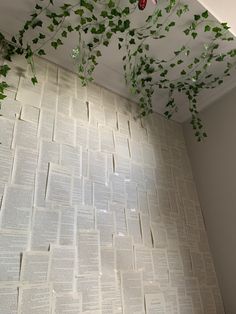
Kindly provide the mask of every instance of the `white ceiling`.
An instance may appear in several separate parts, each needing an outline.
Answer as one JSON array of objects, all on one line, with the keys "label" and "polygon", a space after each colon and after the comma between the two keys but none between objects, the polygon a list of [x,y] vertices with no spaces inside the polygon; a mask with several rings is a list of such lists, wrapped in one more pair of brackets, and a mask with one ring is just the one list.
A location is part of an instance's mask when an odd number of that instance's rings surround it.
[{"label": "white ceiling", "polygon": [[[99,84],[121,95],[133,100],[124,82],[122,67],[122,54],[117,48],[116,42],[112,42],[109,48],[103,49],[103,54],[95,73],[95,81]],[[0,30],[9,35],[14,35],[31,12],[35,2],[34,0],[28,0],[12,1],[0,0]],[[181,19],[176,30],[169,35],[168,39],[163,39],[157,48],[153,43],[151,47],[153,53],[165,56],[171,52],[181,47],[183,38],[183,26],[189,22],[190,15],[196,14],[202,12],[205,8],[197,0],[186,0],[191,9],[191,14]],[[72,49],[76,46],[76,35],[72,35],[67,41],[66,44],[56,51],[52,48],[47,49],[47,59],[68,69],[74,71],[76,70],[74,66],[73,61],[70,57]],[[217,89],[204,91],[199,97],[199,108],[203,109],[215,100],[220,97],[236,85],[236,74],[227,79],[227,81]],[[179,110],[173,118],[177,121],[182,122],[189,118],[189,114],[186,99],[180,96],[178,98]],[[163,114],[166,98],[166,94],[155,93],[153,100],[154,110]],[[138,12],[132,19],[133,24],[140,24],[151,11],[154,8],[151,1],[149,0],[148,9],[142,12]],[[217,1],[209,0],[198,0],[205,5],[209,11],[213,10],[213,14],[224,21],[225,17],[216,13],[220,12],[220,6],[212,6]],[[203,46],[207,39],[203,36],[193,43],[192,49],[197,53]],[[224,0],[224,8],[226,7],[227,1],[233,5],[233,0]],[[235,30],[236,34],[236,23],[233,19]],[[213,70],[216,72],[220,70],[216,68]],[[61,0],[57,0],[57,2],[65,2]]]},{"label": "white ceiling", "polygon": [[236,35],[236,20],[235,16],[236,4],[235,0],[226,0],[222,1],[216,0],[198,0],[206,9],[210,11],[212,15],[216,17],[220,22],[227,22],[231,28],[231,32],[235,35]]}]

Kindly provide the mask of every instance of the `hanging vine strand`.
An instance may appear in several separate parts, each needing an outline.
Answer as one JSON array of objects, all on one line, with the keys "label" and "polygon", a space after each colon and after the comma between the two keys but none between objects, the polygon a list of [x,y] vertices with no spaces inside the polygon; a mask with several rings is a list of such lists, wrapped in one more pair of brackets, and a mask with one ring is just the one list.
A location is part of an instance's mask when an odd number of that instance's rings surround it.
[{"label": "hanging vine strand", "polygon": [[[72,4],[68,3],[58,6],[54,0],[39,0],[29,18],[15,36],[10,39],[0,33],[0,55],[3,60],[12,61],[13,55],[23,55],[31,66],[32,73],[31,84],[37,84],[37,73],[35,73],[34,56],[46,56],[49,43],[52,49],[57,49],[63,45],[70,33],[74,32],[78,33],[78,42],[70,55],[76,64],[76,71],[84,86],[93,80],[93,74],[99,59],[102,55],[102,47],[108,47],[113,40],[117,40],[118,49],[123,53],[123,62],[124,78],[131,91],[138,100],[141,118],[153,113],[152,99],[154,94],[166,89],[168,97],[164,114],[169,120],[178,109],[178,105],[176,101],[176,95],[180,93],[184,94],[188,100],[192,126],[196,137],[200,142],[206,135],[198,112],[197,99],[202,90],[214,88],[223,83],[225,77],[229,76],[231,71],[235,68],[236,49],[230,49],[222,54],[222,48],[225,42],[233,41],[234,37],[230,35],[227,23],[221,23],[210,19],[207,11],[194,15],[188,26],[183,29],[183,35],[185,39],[185,44],[174,50],[171,57],[163,59],[155,55],[151,50],[152,43],[161,44],[162,38],[168,38],[168,34],[177,27],[177,20],[181,19],[185,14],[190,14],[188,5],[178,0],[159,0],[152,14],[145,19],[142,26],[134,27],[132,23],[132,16],[138,9],[139,0],[129,0],[127,6],[122,5],[120,1],[106,0],[101,1],[95,0],[81,0]],[[7,84],[5,79],[11,69],[8,62],[0,66],[0,76],[2,80],[0,84],[0,101],[6,97]],[[191,47],[193,41],[204,33],[209,38],[197,56]],[[223,63],[223,69],[219,75],[214,74],[212,63]],[[26,36],[33,31],[34,36],[28,41]],[[76,23],[71,21],[76,17]]]}]

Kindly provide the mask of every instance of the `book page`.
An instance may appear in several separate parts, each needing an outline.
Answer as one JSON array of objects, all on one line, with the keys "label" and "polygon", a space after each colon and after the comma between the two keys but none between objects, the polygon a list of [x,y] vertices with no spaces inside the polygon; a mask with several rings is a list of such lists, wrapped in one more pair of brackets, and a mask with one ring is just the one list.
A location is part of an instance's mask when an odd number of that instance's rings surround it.
[{"label": "book page", "polygon": [[93,206],[94,204],[94,185],[92,181],[88,179],[84,178],[83,183],[84,192],[83,199],[84,204],[88,206]]},{"label": "book page", "polygon": [[12,284],[1,283],[0,286],[0,313],[7,314],[17,314],[18,302],[18,290],[16,284]]},{"label": "book page", "polygon": [[109,211],[101,210],[97,210],[96,213],[96,230],[97,228],[100,232],[100,244],[101,246],[112,245],[113,239],[113,235],[115,231],[115,226],[114,213]]},{"label": "book page", "polygon": [[52,245],[50,248],[50,253],[49,276],[49,280],[53,285],[53,290],[57,292],[57,293],[72,292],[74,286],[76,258],[76,248],[69,246],[60,246]]},{"label": "book page", "polygon": [[100,136],[101,142],[101,150],[102,152],[113,153],[115,148],[114,142],[114,138],[112,129],[111,129],[107,127],[99,127]]},{"label": "book page", "polygon": [[40,171],[44,171],[46,172],[48,171],[49,163],[53,163],[57,164],[59,163],[60,155],[60,145],[57,143],[53,142],[49,142],[45,140],[42,140],[40,144],[39,154],[39,158],[38,165]]},{"label": "book page", "polygon": [[52,292],[52,288],[50,284],[40,284],[36,285],[25,285],[20,286],[19,291],[19,301],[18,314],[50,314],[51,312],[51,304]]},{"label": "book page", "polygon": [[158,294],[145,294],[145,299],[146,313],[149,314],[161,314],[166,313],[165,302],[164,295],[160,293]]},{"label": "book page", "polygon": [[42,283],[47,281],[48,277],[49,263],[50,254],[51,253],[47,252],[28,251],[23,253],[22,262],[21,266],[20,281],[26,283]]},{"label": "book page", "polygon": [[131,181],[127,181],[125,182],[126,196],[126,207],[128,211],[138,211],[138,198],[137,189],[137,185],[135,182]]},{"label": "book page", "polygon": [[100,139],[99,132],[97,127],[92,127],[94,126],[89,125],[88,132],[88,141],[87,148],[91,151],[99,151],[100,149]]},{"label": "book page", "polygon": [[52,304],[53,310],[52,314],[82,314],[82,295],[78,293],[74,294],[68,294],[54,294],[53,297],[53,306]]},{"label": "book page", "polygon": [[139,213],[138,213],[135,211],[131,211],[127,210],[126,212],[128,231],[129,235],[131,235],[135,244],[142,244],[142,239],[141,230]]},{"label": "book page", "polygon": [[61,160],[61,165],[67,167],[67,168],[71,168],[72,172],[73,175],[79,177],[81,176],[82,160],[82,151],[81,147],[75,147],[77,148],[67,145],[61,145],[61,155],[60,162]]},{"label": "book page", "polygon": [[75,175],[72,179],[72,205],[76,205],[78,206],[82,204],[83,202],[84,186],[84,182],[83,177],[75,177]]},{"label": "book page", "polygon": [[[36,150],[38,145],[38,141],[37,134],[38,127],[37,124],[32,123],[20,120],[17,120],[15,125],[12,145],[13,149],[17,145],[31,149]],[[10,139],[13,136],[9,136]]]},{"label": "book page", "polygon": [[153,249],[152,252],[154,269],[154,273],[156,278],[156,280],[158,280],[160,287],[168,287],[169,285],[170,278],[169,277],[169,271],[168,267],[167,254],[165,249]]},{"label": "book page", "polygon": [[78,259],[78,274],[81,275],[90,274],[88,275],[94,274],[98,275],[99,274],[101,270],[100,253],[100,236],[99,231],[95,230],[82,231],[82,230],[77,233],[77,237]]},{"label": "book page", "polygon": [[[17,94],[16,99],[17,100],[21,101],[27,104],[31,104],[33,102],[36,107],[40,107],[41,99],[42,83],[40,82],[34,86],[31,81],[28,77],[24,78],[23,75],[20,80],[20,82]],[[37,69],[40,71],[40,68]]]},{"label": "book page", "polygon": [[144,298],[142,284],[142,276],[141,272],[132,271],[128,272],[122,272],[121,275],[122,301],[123,299],[123,313],[126,314],[135,313],[139,314],[143,314],[145,313],[144,308]]},{"label": "book page", "polygon": [[97,314],[101,313],[101,289],[100,276],[96,275],[86,274],[88,275],[79,275],[77,278],[76,282],[77,292],[79,292],[82,296],[83,303],[82,308],[82,313]]},{"label": "book page", "polygon": [[[19,252],[5,251],[0,251],[0,282],[5,282],[3,281],[10,282],[17,282],[19,279],[20,265],[21,261],[21,257]],[[5,250],[7,250],[6,247]]]},{"label": "book page", "polygon": [[2,203],[1,220],[1,227],[7,229],[28,230],[30,222],[32,210],[33,196],[33,189],[26,186],[20,185],[9,185],[5,187],[3,199]]},{"label": "book page", "polygon": [[108,247],[101,247],[101,272],[103,276],[108,276],[109,278],[113,277],[113,280],[115,276],[115,272],[116,266],[115,264],[116,260],[116,253],[114,248],[112,247],[106,246]]},{"label": "book page", "polygon": [[94,189],[94,193],[93,198],[94,202],[93,204],[96,209],[107,210],[108,210],[111,193],[109,186],[106,185],[101,183],[97,183],[95,182],[93,187]]},{"label": "book page", "polygon": [[117,154],[122,156],[126,158],[129,158],[130,156],[130,151],[128,139],[125,135],[118,133],[120,132],[115,132],[114,136],[115,138],[115,146],[116,152]]},{"label": "book page", "polygon": [[[57,99],[58,99],[57,95],[58,91],[58,87],[54,82],[47,82],[49,81],[45,82],[43,88],[41,104],[41,108],[51,110],[55,113],[56,111]],[[54,73],[54,76],[56,76],[56,82],[57,80],[57,73]]]},{"label": "book page", "polygon": [[129,140],[130,150],[131,157],[134,162],[141,164],[143,164],[143,159],[142,144],[138,142],[131,140]]},{"label": "book page", "polygon": [[100,279],[101,285],[101,301],[102,313],[113,313],[114,305],[117,299],[117,291],[116,280],[114,280],[114,277],[110,277],[105,275],[102,275]]},{"label": "book page", "polygon": [[89,160],[88,166],[89,174],[89,179],[93,181],[93,182],[104,183],[106,182],[107,165],[106,160],[107,162],[106,155],[107,154],[100,152],[95,152],[89,151],[89,156],[88,154]]},{"label": "book page", "polygon": [[114,235],[113,242],[114,240],[114,245],[116,252],[116,269],[125,271],[132,270],[134,269],[134,265],[133,246],[133,242],[132,237],[128,236],[122,236]]},{"label": "book page", "polygon": [[84,149],[87,149],[88,147],[88,134],[89,136],[88,129],[88,124],[83,122],[79,120],[76,120],[76,146],[80,146]]},{"label": "book page", "polygon": [[129,120],[128,115],[124,114],[120,112],[117,113],[118,119],[118,128],[120,132],[120,133],[124,134],[128,136],[130,135],[129,122]]},{"label": "book page", "polygon": [[70,146],[75,146],[75,139],[76,141],[75,135],[76,127],[75,123],[75,119],[71,118],[68,117],[68,116],[60,114],[57,114],[56,116],[55,123],[55,127],[53,139],[57,142],[63,144],[72,145]]},{"label": "book page", "polygon": [[26,121],[37,124],[39,119],[39,108],[33,106],[27,105],[23,105],[22,110],[20,115],[20,119]]},{"label": "book page", "polygon": [[88,105],[86,101],[84,100],[79,99],[75,98],[72,98],[72,102],[71,113],[72,117],[79,119],[83,121],[88,121]]},{"label": "book page", "polygon": [[10,148],[12,144],[12,137],[14,129],[14,121],[13,121],[9,119],[4,118],[0,116],[0,142],[2,146]]},{"label": "book page", "polygon": [[114,203],[110,203],[109,205],[110,211],[111,209],[114,213],[115,217],[115,222],[116,234],[119,235],[127,235],[128,232],[127,227],[127,223],[125,209],[123,205],[121,204]]},{"label": "book page", "polygon": [[54,208],[60,210],[60,214],[59,235],[59,245],[67,245],[71,246],[75,245],[76,233],[76,208],[71,206],[66,206],[54,205]]},{"label": "book page", "polygon": [[41,108],[40,113],[39,119],[38,134],[39,137],[44,139],[51,140],[51,142],[53,137],[54,121],[55,123],[54,113],[51,111]]},{"label": "book page", "polygon": [[46,194],[46,200],[51,201],[52,201],[63,204],[71,204],[72,192],[72,178],[71,171],[70,169],[56,164],[50,163],[49,167],[48,182]]},{"label": "book page", "polygon": [[121,156],[116,154],[114,157],[115,173],[125,179],[130,179],[131,175],[131,167],[130,160]]},{"label": "book page", "polygon": [[112,109],[111,110],[110,104],[110,102],[108,107],[104,109],[105,117],[105,124],[115,130],[116,128],[117,130],[117,118],[116,111]]},{"label": "book page", "polygon": [[167,232],[165,227],[166,226],[160,223],[151,222],[151,228],[153,240],[154,244],[153,242],[155,248],[166,248],[168,245]]},{"label": "book page", "polygon": [[10,149],[1,145],[0,146],[0,185],[8,183],[10,181],[12,168],[13,158],[13,151]]},{"label": "book page", "polygon": [[113,203],[117,203],[125,205],[125,195],[126,197],[125,190],[125,183],[123,178],[115,174],[111,174],[109,178],[110,183],[111,187],[111,200]]},{"label": "book page", "polygon": [[141,229],[143,244],[147,247],[152,248],[153,246],[153,240],[151,231],[150,220],[150,216],[145,215],[140,213],[140,219]]},{"label": "book page", "polygon": [[38,171],[36,173],[35,182],[34,201],[34,206],[39,207],[46,207],[46,199],[45,201],[46,194],[46,190],[48,178],[48,172],[44,172]]},{"label": "book page", "polygon": [[0,115],[10,119],[14,119],[19,117],[21,109],[21,102],[12,99],[8,99],[6,98],[1,102]]},{"label": "book page", "polygon": [[10,252],[12,253],[16,252],[20,254],[22,252],[28,248],[28,243],[29,241],[27,232],[20,231],[16,230],[0,230],[0,252]]},{"label": "book page", "polygon": [[31,186],[34,185],[38,158],[38,154],[37,151],[32,150],[19,147],[17,147],[15,153],[13,169],[13,175],[12,173],[13,178],[12,182],[16,184],[25,185]]},{"label": "book page", "polygon": [[36,208],[34,212],[33,217],[31,236],[31,249],[36,250],[43,251],[47,251],[49,247],[50,244],[53,244],[58,243],[59,231],[60,214],[59,211],[52,210],[50,209],[46,209]]},{"label": "book page", "polygon": [[95,229],[95,211],[93,207],[92,206],[80,205],[77,208],[77,230],[84,230]]},{"label": "book page", "polygon": [[150,281],[150,282],[154,281],[154,268],[153,264],[152,255],[151,249],[140,246],[135,246],[134,252],[135,256],[135,269],[143,273],[143,281]]},{"label": "book page", "polygon": [[144,190],[142,190],[138,189],[138,204],[140,212],[145,215],[149,215],[149,211],[148,196],[146,191]]}]

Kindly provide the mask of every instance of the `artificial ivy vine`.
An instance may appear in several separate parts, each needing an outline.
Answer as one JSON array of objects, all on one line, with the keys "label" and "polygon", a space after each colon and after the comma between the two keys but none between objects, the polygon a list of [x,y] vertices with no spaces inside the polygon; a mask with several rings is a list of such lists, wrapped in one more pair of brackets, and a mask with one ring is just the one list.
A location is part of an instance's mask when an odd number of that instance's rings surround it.
[{"label": "artificial ivy vine", "polygon": [[[30,17],[16,35],[10,39],[0,33],[0,56],[5,60],[10,61],[14,55],[24,55],[32,69],[32,83],[37,84],[37,77],[34,68],[34,56],[46,56],[46,45],[50,44],[52,49],[57,49],[64,44],[70,33],[74,32],[78,33],[78,43],[74,48],[71,55],[76,64],[78,75],[84,85],[93,80],[93,73],[98,63],[98,58],[102,55],[101,47],[108,47],[114,37],[117,41],[118,47],[123,54],[123,67],[125,80],[131,91],[138,99],[140,110],[140,116],[144,117],[152,112],[152,97],[155,91],[167,90],[169,95],[164,114],[167,118],[171,118],[178,108],[175,98],[176,93],[183,93],[188,98],[191,121],[195,135],[200,142],[206,136],[197,108],[197,98],[201,90],[214,88],[223,83],[224,78],[230,75],[231,70],[235,67],[236,48],[222,53],[220,43],[235,40],[229,33],[227,24],[209,20],[208,11],[193,16],[188,26],[183,29],[184,36],[186,36],[186,43],[174,51],[171,59],[160,59],[149,50],[154,40],[157,46],[162,44],[161,39],[168,37],[168,33],[176,27],[176,21],[189,11],[188,5],[178,0],[159,0],[153,12],[143,23],[142,27],[133,27],[131,22],[133,13],[138,9],[138,0],[129,0],[126,6],[120,4],[120,1],[106,0],[80,0],[73,4],[65,3],[59,7],[54,0],[38,0]],[[204,44],[201,52],[196,56],[191,48],[191,42],[197,38],[203,32],[208,35],[209,41]],[[0,76],[4,78],[0,85],[0,101],[6,97],[5,92],[9,85],[4,80],[10,70],[9,62],[0,66]],[[219,77],[211,73],[212,63],[223,62],[224,67]],[[33,39],[27,40],[27,33],[33,31],[34,35]],[[174,72],[176,77],[172,78]]]}]

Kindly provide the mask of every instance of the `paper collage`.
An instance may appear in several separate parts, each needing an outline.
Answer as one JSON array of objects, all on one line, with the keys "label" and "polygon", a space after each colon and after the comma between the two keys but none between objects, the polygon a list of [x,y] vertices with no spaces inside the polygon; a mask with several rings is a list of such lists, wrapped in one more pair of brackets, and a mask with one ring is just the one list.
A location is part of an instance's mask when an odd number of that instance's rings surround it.
[{"label": "paper collage", "polygon": [[[4,101],[0,110],[0,196],[1,200],[0,223],[0,314],[172,314],[223,314],[224,311],[202,216],[183,137],[181,126],[156,114],[141,120],[137,116],[137,106],[97,85],[82,87],[76,75],[38,58],[35,66],[40,69],[39,82],[35,88],[30,82],[30,71],[26,66],[17,86],[10,86],[11,97]],[[15,67],[23,65],[22,61],[15,60]]]}]

